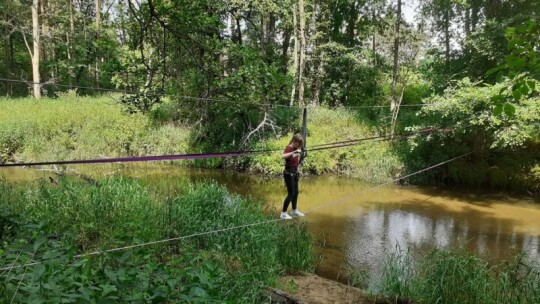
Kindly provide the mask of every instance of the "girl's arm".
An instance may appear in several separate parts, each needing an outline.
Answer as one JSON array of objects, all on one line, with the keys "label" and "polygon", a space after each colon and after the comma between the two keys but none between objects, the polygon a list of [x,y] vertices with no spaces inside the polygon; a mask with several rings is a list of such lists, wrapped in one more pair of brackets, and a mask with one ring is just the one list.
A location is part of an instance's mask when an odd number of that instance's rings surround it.
[{"label": "girl's arm", "polygon": [[282,155],[282,159],[286,159],[290,157],[296,153],[300,153],[300,149],[287,153],[283,153]]}]

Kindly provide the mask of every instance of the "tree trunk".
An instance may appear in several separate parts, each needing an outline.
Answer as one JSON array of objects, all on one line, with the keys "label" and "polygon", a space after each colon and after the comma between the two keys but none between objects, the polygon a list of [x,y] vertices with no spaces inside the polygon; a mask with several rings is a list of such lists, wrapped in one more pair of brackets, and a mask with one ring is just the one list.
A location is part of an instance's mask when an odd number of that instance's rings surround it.
[{"label": "tree trunk", "polygon": [[236,43],[237,43],[235,33],[236,32],[235,19],[234,13],[231,10],[228,15],[228,21],[227,19],[228,25],[227,23],[228,30],[230,34],[230,38],[231,42]]},{"label": "tree trunk", "polygon": [[119,12],[119,20],[120,20],[118,29],[120,33],[120,43],[123,45],[127,43],[127,36],[125,24],[124,7],[122,1],[119,1],[118,4],[117,9]]},{"label": "tree trunk", "polygon": [[74,32],[75,26],[74,11],[74,7],[73,0],[68,0],[69,11],[70,21],[70,33],[73,34]]},{"label": "tree trunk", "polygon": [[391,138],[395,137],[394,136],[395,131],[397,123],[398,113],[399,115],[401,101],[402,101],[405,88],[405,85],[402,86],[401,92],[397,100],[397,104],[396,108],[392,111],[391,124],[391,131],[390,129]]},{"label": "tree trunk", "polygon": [[261,22],[262,36],[260,44],[261,54],[262,52],[263,58],[267,59],[266,58],[268,41],[268,25],[269,21],[267,16],[261,16]]},{"label": "tree trunk", "polygon": [[264,60],[269,64],[273,63],[272,62],[273,48],[272,46],[275,41],[275,24],[276,20],[272,13],[270,16],[263,16],[261,19],[262,34],[261,45],[261,49]]},{"label": "tree trunk", "polygon": [[73,85],[74,71],[74,40],[75,24],[74,17],[73,0],[68,0],[68,3],[70,27],[69,33],[67,33],[67,53],[69,65],[68,71],[69,75],[69,81],[70,89]]},{"label": "tree trunk", "polygon": [[[162,58],[162,68],[161,91],[163,93],[165,93],[165,84],[166,80],[165,79],[166,75],[168,75],[167,62],[167,57],[168,51],[167,44],[168,38],[167,29],[164,27],[162,28],[163,32],[163,37]],[[228,60],[228,56],[227,52],[223,52],[224,57],[223,58],[223,70],[224,76],[228,76],[226,72],[226,67]]]},{"label": "tree trunk", "polygon": [[480,8],[479,5],[478,0],[474,0],[472,1],[471,2],[471,32],[475,32],[479,19],[479,12]]},{"label": "tree trunk", "polygon": [[101,19],[100,2],[100,0],[95,0],[95,18],[96,32],[98,32],[99,34]]},{"label": "tree trunk", "polygon": [[466,39],[469,39],[471,31],[471,10],[469,7],[465,7],[465,29]]},{"label": "tree trunk", "polygon": [[274,47],[276,43],[276,18],[275,14],[272,13],[269,18],[267,28],[268,32],[267,37],[267,52],[266,56],[269,58],[270,62],[273,62],[274,54],[275,56],[275,51]]},{"label": "tree trunk", "polygon": [[485,11],[485,15],[486,19],[496,19],[499,14],[499,10],[501,5],[501,0],[486,0],[484,9]]},{"label": "tree trunk", "polygon": [[297,17],[297,9],[295,4],[293,11],[293,37],[294,41],[293,60],[293,67],[292,71],[293,77],[293,83],[291,91],[290,104],[291,107],[294,103],[294,99],[296,94],[296,74],[298,70],[298,62],[299,64],[298,56],[299,44],[298,40]]},{"label": "tree trunk", "polygon": [[469,57],[470,51],[466,41],[469,41],[471,37],[471,10],[470,5],[469,3],[465,3],[463,7],[464,11],[464,20],[465,24],[464,25],[465,37],[466,38],[461,40],[461,47],[465,56],[465,58],[469,59]]},{"label": "tree trunk", "polygon": [[33,41],[33,52],[31,55],[32,62],[33,82],[33,94],[36,99],[41,99],[40,82],[40,36],[39,13],[39,0],[33,0],[33,3],[31,7],[32,15]]},{"label": "tree trunk", "polygon": [[[393,101],[395,100],[396,100],[395,96],[398,76],[398,71],[399,65],[398,67],[399,52],[400,34],[401,12],[401,7],[402,1],[398,0],[397,13],[397,18],[395,29],[395,33],[393,53],[393,68],[392,87],[392,91],[391,93]],[[392,104],[392,112],[395,106],[394,101]]]},{"label": "tree trunk", "polygon": [[[96,35],[96,39],[99,39],[100,35],[101,12],[100,9],[100,0],[95,0],[95,17]],[[98,89],[100,86],[100,75],[99,64],[100,58],[99,54],[99,50],[96,46],[95,55],[95,84]]]},{"label": "tree trunk", "polygon": [[[375,68],[378,64],[377,61],[376,44],[376,31],[373,31],[372,38],[372,43],[373,61],[373,65]],[[375,19],[375,12],[373,9],[372,14],[372,24],[374,23]]]},{"label": "tree trunk", "polygon": [[40,0],[39,5],[40,3],[40,14],[42,18],[41,19],[41,35],[46,35],[47,33],[47,27],[45,15],[47,14],[46,5],[47,7],[47,0]]},{"label": "tree trunk", "polygon": [[322,85],[322,79],[324,71],[324,63],[325,55],[324,51],[322,52],[321,52],[317,59],[316,65],[314,66],[315,74],[315,78],[313,82],[313,93],[312,104],[316,106],[320,105],[320,93]]},{"label": "tree trunk", "polygon": [[319,6],[315,0],[313,6],[312,17],[310,23],[309,37],[311,37],[309,47],[312,51],[312,73],[313,71],[312,80],[312,84],[311,89],[312,93],[311,104],[317,106],[319,105],[320,99],[320,92],[322,84],[321,78],[324,72],[324,66],[323,68],[324,58],[324,52],[319,50],[320,40],[317,25],[317,21],[320,17],[320,4]]},{"label": "tree trunk", "polygon": [[236,28],[238,43],[240,45],[242,45],[242,34],[241,23],[240,18],[236,17],[235,16],[236,22]]},{"label": "tree trunk", "polygon": [[283,41],[281,54],[282,70],[283,74],[287,74],[289,56],[288,55],[290,44],[291,37],[292,33],[292,29],[290,27],[286,27],[284,31],[283,38],[284,36]]},{"label": "tree trunk", "polygon": [[[9,8],[6,8],[4,14],[4,30],[5,50],[4,48],[5,53],[6,67],[6,71],[5,75],[7,78],[11,78],[13,63],[13,41],[9,26],[11,17]],[[12,84],[11,82],[6,82],[6,95],[10,97],[13,93]],[[6,4],[9,5],[9,3]]]},{"label": "tree trunk", "polygon": [[[9,52],[9,62],[8,60],[10,74],[8,75],[11,77],[14,70],[15,70],[14,53],[14,40],[13,35],[10,35],[9,37],[8,50],[9,48],[8,54]],[[13,95],[13,83],[9,83],[8,86],[8,91],[9,95]]]},{"label": "tree trunk", "polygon": [[350,5],[349,10],[349,18],[347,28],[348,43],[347,44],[351,47],[355,45],[355,27],[357,19],[358,14],[356,10],[356,8],[354,2]]},{"label": "tree trunk", "polygon": [[306,20],[304,10],[304,0],[299,0],[299,9],[300,39],[300,49],[299,72],[299,107],[305,107],[304,96],[304,79],[305,57],[306,42],[305,27],[305,22]]},{"label": "tree trunk", "polygon": [[445,27],[444,31],[445,39],[445,62],[448,68],[450,61],[450,15],[449,17],[451,7],[447,7],[445,8],[444,17]]},{"label": "tree trunk", "polygon": [[393,55],[393,73],[392,84],[391,97],[392,127],[390,131],[390,134],[393,139],[394,131],[393,127],[394,125],[394,116],[397,120],[397,114],[399,110],[399,103],[400,101],[396,91],[398,78],[399,51],[400,35],[401,14],[402,4],[402,0],[398,0],[397,9],[397,14],[395,32],[394,46]]},{"label": "tree trunk", "polygon": [[[40,40],[40,50],[41,62],[47,62],[49,59],[49,51],[47,48],[47,42],[43,43],[46,39],[47,35],[49,35],[49,30],[47,24],[47,16],[49,13],[48,8],[48,4],[47,0],[39,0],[40,7],[39,14],[39,19],[41,27]],[[41,79],[46,78],[47,76],[47,70],[42,75]]]}]

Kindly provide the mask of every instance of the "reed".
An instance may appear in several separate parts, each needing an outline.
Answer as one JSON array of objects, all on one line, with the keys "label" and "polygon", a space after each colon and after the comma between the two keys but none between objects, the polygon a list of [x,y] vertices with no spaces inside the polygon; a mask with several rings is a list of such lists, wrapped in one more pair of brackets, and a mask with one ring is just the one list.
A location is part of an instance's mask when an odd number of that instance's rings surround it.
[{"label": "reed", "polygon": [[388,298],[390,303],[401,303],[405,302],[420,303],[445,303],[449,304],[458,303],[520,303],[540,303],[540,265],[536,262],[530,260],[522,253],[516,255],[510,260],[492,264],[475,255],[459,249],[451,249],[433,250],[421,258],[417,263],[413,263],[410,253],[401,251],[388,257],[382,284],[382,294]]}]

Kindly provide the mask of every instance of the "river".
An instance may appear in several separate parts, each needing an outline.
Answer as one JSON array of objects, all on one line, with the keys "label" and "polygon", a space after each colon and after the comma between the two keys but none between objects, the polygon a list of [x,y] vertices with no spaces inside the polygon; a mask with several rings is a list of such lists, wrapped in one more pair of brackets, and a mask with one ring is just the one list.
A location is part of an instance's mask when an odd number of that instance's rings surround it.
[{"label": "river", "polygon": [[[409,250],[420,253],[433,248],[460,246],[469,251],[477,253],[491,261],[500,261],[520,251],[525,251],[531,259],[540,261],[540,205],[527,198],[490,190],[390,185],[373,189],[378,185],[330,175],[302,177],[300,184],[299,209],[307,213],[305,219],[312,234],[319,261],[316,272],[320,275],[333,280],[343,280],[350,268],[365,270],[372,277],[380,277],[385,256],[398,250]],[[274,207],[277,218],[286,190],[281,177],[268,177],[217,170],[186,169],[173,166],[148,165],[107,166],[74,166],[76,170],[92,176],[105,176],[107,172],[139,178],[156,191],[176,192],[183,188],[187,182],[215,181],[226,186],[230,191],[243,195],[249,195]],[[1,168],[0,175],[14,182],[27,181],[55,175],[49,172],[27,169]]]}]

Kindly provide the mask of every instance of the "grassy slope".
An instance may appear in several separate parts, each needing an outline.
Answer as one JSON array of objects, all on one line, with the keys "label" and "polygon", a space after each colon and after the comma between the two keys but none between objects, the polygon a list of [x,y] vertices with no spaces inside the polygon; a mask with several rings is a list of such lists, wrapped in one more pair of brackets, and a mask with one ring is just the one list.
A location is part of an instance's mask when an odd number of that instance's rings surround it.
[{"label": "grassy slope", "polygon": [[126,155],[143,155],[173,153],[181,153],[186,151],[189,134],[188,130],[168,125],[156,127],[151,125],[148,119],[141,115],[129,115],[124,113],[121,107],[110,98],[105,97],[99,98],[65,96],[57,100],[45,99],[38,102],[30,99],[0,100],[0,161],[27,160],[25,161],[39,160],[78,159],[96,157],[110,157]]},{"label": "grassy slope", "polygon": [[[379,182],[387,180],[398,172],[402,165],[393,151],[390,143],[386,142],[380,143],[372,142],[365,142],[360,145],[346,148],[310,152],[303,166],[304,172],[318,174],[331,172],[336,173],[341,173],[366,180]],[[344,109],[331,110],[322,108],[308,110],[308,147],[330,142],[336,142],[374,136],[378,135],[375,129],[366,124],[360,116]],[[274,155],[265,155],[251,160],[249,168],[253,171],[274,174],[282,172],[283,161]],[[284,149],[292,136],[292,132],[282,137],[269,139],[258,143],[257,148]]]}]

